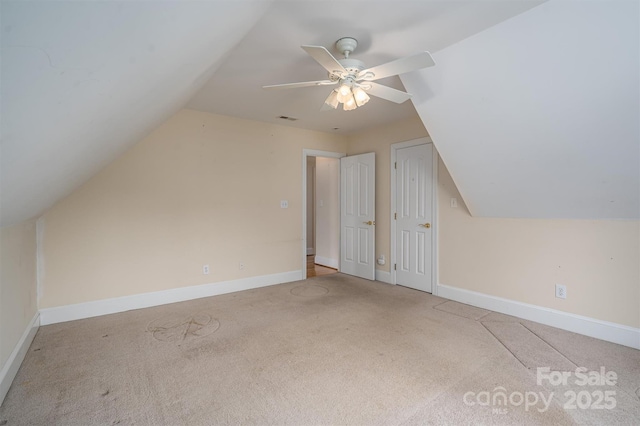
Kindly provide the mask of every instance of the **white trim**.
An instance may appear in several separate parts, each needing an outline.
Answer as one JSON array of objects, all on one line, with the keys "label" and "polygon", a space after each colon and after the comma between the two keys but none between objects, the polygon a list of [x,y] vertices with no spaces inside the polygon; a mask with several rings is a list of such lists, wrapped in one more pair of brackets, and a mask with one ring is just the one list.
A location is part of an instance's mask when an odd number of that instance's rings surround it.
[{"label": "white trim", "polygon": [[37,332],[40,325],[40,315],[37,311],[36,313],[29,323],[23,334],[0,371],[0,403],[1,405],[16,375]]},{"label": "white trim", "polygon": [[43,245],[44,233],[45,222],[44,221],[44,217],[40,217],[36,222],[36,299],[38,306],[40,301],[43,296],[43,289],[44,267],[44,249]]},{"label": "white trim", "polygon": [[433,143],[432,144],[432,183],[433,187],[432,196],[433,220],[432,232],[433,236],[432,243],[432,266],[431,270],[432,280],[432,295],[438,296],[438,284],[439,280],[438,271],[439,258],[438,254],[439,240],[439,205],[438,201],[439,197],[438,188],[438,171],[439,155]]},{"label": "white trim", "polygon": [[306,236],[307,230],[306,204],[307,202],[307,157],[341,158],[346,156],[346,153],[340,153],[336,152],[307,149],[303,149],[302,156],[302,236],[302,280],[307,278],[306,272],[307,240]]},{"label": "white trim", "polygon": [[[390,193],[391,191],[390,203],[391,265],[397,264],[396,229],[396,222],[393,218],[396,211],[396,186],[397,172],[395,168],[395,164],[397,159],[397,150],[410,147],[426,144],[431,144],[432,152],[432,248],[432,266],[431,270],[432,290],[432,295],[438,295],[438,225],[439,221],[438,208],[438,167],[439,155],[430,137],[425,137],[391,144],[390,181]],[[389,283],[393,284],[397,284],[396,273],[392,266],[389,276]]]},{"label": "white trim", "polygon": [[335,269],[338,269],[339,265],[339,260],[335,259],[327,258],[320,256],[315,256],[315,263],[324,266]]},{"label": "white trim", "polygon": [[315,250],[314,249],[313,247],[308,247],[306,251],[307,255],[313,255]]},{"label": "white trim", "polygon": [[438,284],[440,297],[510,315],[603,340],[638,349],[640,349],[640,329],[565,312],[553,309],[511,300],[446,285]]},{"label": "white trim", "polygon": [[375,272],[375,280],[389,284],[393,284],[391,280],[391,273],[386,271],[376,269]]},{"label": "white trim", "polygon": [[302,280],[302,270],[281,273],[273,274],[187,287],[120,297],[57,307],[41,309],[41,324],[45,325],[93,317],[132,310],[224,294],[295,281]]}]

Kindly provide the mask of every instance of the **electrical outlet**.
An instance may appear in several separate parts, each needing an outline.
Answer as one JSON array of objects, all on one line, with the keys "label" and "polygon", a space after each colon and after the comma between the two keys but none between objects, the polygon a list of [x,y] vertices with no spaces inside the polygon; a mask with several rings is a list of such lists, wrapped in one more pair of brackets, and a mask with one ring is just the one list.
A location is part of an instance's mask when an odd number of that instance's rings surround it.
[{"label": "electrical outlet", "polygon": [[455,208],[459,207],[458,206],[457,198],[452,198],[454,197],[450,198],[450,207]]},{"label": "electrical outlet", "polygon": [[240,262],[239,265],[239,270],[244,270],[244,266],[245,266],[243,262]]},{"label": "electrical outlet", "polygon": [[208,275],[210,272],[210,270],[209,265],[203,265],[203,269],[202,267],[203,273],[204,275]]},{"label": "electrical outlet", "polygon": [[555,295],[557,298],[566,299],[567,295],[566,285],[557,284],[555,286]]},{"label": "electrical outlet", "polygon": [[280,203],[280,207],[284,209],[287,208],[288,208],[288,200],[281,200]]}]

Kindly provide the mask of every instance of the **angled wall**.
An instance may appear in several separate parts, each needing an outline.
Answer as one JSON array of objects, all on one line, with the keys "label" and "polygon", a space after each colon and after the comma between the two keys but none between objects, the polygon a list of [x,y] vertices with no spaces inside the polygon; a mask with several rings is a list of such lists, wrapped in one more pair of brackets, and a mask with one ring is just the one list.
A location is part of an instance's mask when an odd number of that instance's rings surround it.
[{"label": "angled wall", "polygon": [[473,216],[494,217],[565,219],[639,219],[640,214],[640,4],[636,1],[572,1],[552,0],[433,54],[436,67],[400,77],[408,91],[414,93],[414,104]]},{"label": "angled wall", "polygon": [[180,109],[211,76],[225,56],[255,23],[270,4],[268,0],[224,1],[152,2],[2,1],[0,14],[2,59],[0,81],[2,86],[1,109],[2,152],[1,167],[1,225],[7,226],[39,215],[61,198],[67,195]]}]

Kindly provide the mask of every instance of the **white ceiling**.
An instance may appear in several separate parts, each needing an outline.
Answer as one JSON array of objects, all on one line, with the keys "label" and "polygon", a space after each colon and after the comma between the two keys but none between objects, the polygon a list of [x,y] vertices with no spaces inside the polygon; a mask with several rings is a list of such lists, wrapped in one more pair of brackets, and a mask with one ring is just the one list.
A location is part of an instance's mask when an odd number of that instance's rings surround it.
[{"label": "white ceiling", "polygon": [[[341,109],[323,112],[319,111],[332,88],[324,87],[312,87],[275,91],[261,89],[265,85],[326,79],[327,72],[301,49],[300,45],[319,45],[328,48],[337,58],[341,58],[334,45],[339,38],[347,36],[357,38],[359,45],[351,57],[364,61],[367,66],[377,65],[425,50],[435,52],[541,3],[537,1],[322,1],[276,2],[235,48],[230,51],[227,58],[199,93],[186,105],[190,108],[210,112],[322,131],[348,133],[414,116],[416,112],[410,101],[399,105],[374,97],[365,107],[346,112]],[[401,90],[405,90],[397,76],[379,82]],[[279,115],[297,118],[295,122],[281,120]]]}]

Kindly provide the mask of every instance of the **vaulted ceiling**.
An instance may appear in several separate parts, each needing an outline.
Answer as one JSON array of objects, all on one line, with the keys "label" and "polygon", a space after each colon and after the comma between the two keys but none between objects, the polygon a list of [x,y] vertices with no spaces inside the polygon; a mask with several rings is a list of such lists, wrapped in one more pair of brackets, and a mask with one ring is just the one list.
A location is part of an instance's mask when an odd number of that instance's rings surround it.
[{"label": "vaulted ceiling", "polygon": [[581,219],[640,219],[640,3],[636,1],[550,1],[434,54],[437,67],[401,76],[406,88],[415,94],[414,103],[473,216]]},{"label": "vaulted ceiling", "polygon": [[[594,218],[638,216],[638,41],[637,2],[591,2],[623,12],[603,15],[606,30],[590,33],[585,28],[601,26],[575,2],[505,1],[248,1],[211,0],[194,2],[1,2],[2,84],[1,218],[3,226],[38,215],[73,190],[182,107],[268,122],[346,134],[419,114],[474,214],[485,216]],[[423,50],[433,51],[437,67],[384,81],[387,85],[412,91],[416,102],[397,105],[377,99],[354,111],[318,112],[328,90],[318,87],[275,92],[262,91],[261,85],[321,79],[327,74],[298,46],[311,43],[332,49],[334,41],[348,35],[360,40],[354,56],[371,66]],[[602,201],[611,197],[619,208],[602,208]],[[575,10],[560,11],[555,3],[566,3]],[[279,115],[295,116],[299,121],[282,122]],[[554,185],[553,198],[544,196]],[[592,193],[585,187],[599,185]],[[546,159],[545,168],[535,163]],[[575,13],[585,19],[576,23]],[[579,85],[571,76],[580,75]]]}]

